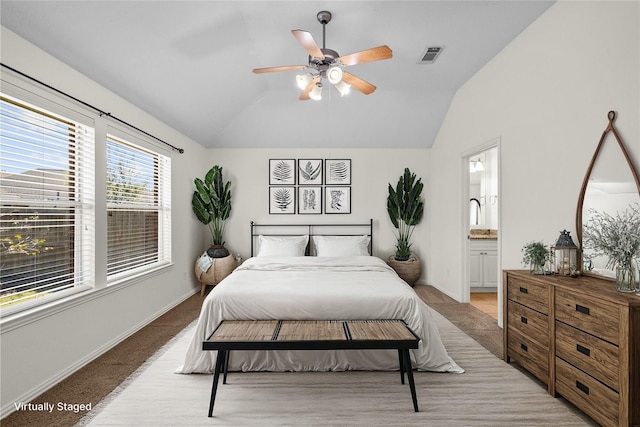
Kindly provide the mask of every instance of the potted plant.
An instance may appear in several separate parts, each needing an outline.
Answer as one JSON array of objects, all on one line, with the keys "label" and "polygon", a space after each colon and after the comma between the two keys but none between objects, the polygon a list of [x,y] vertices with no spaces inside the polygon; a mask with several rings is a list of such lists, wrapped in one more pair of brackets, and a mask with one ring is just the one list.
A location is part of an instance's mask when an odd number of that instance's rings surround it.
[{"label": "potted plant", "polygon": [[542,241],[532,241],[532,242],[525,244],[522,249],[523,255],[522,263],[529,266],[531,274],[545,274],[545,265],[550,256],[550,252],[547,246]]},{"label": "potted plant", "polygon": [[192,209],[199,221],[208,226],[210,230],[212,238],[212,247],[206,251],[213,258],[220,258],[228,256],[229,252],[224,246],[224,225],[230,214],[231,210],[231,181],[224,182],[222,174],[223,168],[215,164],[207,173],[204,180],[195,177],[194,181],[196,188],[192,197]]},{"label": "potted plant", "polygon": [[400,176],[395,189],[389,182],[388,187],[387,210],[390,219],[393,225],[397,230],[397,241],[395,254],[389,258],[389,265],[408,283],[413,286],[420,276],[421,269],[419,260],[411,253],[411,236],[416,225],[421,221],[424,211],[424,201],[422,195],[423,185],[420,178],[416,180],[416,175],[408,168],[404,168],[404,174]]}]

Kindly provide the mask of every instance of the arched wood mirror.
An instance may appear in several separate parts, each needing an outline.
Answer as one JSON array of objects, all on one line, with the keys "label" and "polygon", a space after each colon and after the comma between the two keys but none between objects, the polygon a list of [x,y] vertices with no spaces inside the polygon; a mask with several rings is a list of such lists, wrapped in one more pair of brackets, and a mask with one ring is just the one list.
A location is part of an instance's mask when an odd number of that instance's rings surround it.
[{"label": "arched wood mirror", "polygon": [[615,280],[615,272],[606,268],[608,260],[606,257],[598,257],[583,248],[583,226],[588,223],[593,212],[605,212],[613,217],[619,212],[625,211],[629,206],[640,202],[640,180],[623,142],[614,126],[616,115],[615,111],[609,111],[608,116],[609,123],[600,140],[586,172],[579,197],[576,214],[576,230],[579,247],[581,248],[580,261],[583,273],[605,277]]}]

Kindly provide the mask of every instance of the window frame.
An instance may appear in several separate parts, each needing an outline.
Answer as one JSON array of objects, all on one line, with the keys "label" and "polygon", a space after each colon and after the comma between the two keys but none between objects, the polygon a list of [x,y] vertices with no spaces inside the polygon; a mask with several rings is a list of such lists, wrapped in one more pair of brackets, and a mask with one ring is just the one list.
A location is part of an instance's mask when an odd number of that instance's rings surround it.
[{"label": "window frame", "polygon": [[[94,239],[91,230],[95,229],[95,188],[93,171],[95,163],[95,126],[91,119],[72,110],[61,108],[44,99],[34,99],[34,96],[17,96],[3,84],[2,96],[6,102],[29,112],[73,127],[75,131],[73,143],[69,143],[69,152],[73,151],[74,172],[71,176],[75,185],[63,187],[73,189],[74,199],[56,202],[55,206],[45,200],[27,199],[21,200],[19,204],[24,207],[33,207],[36,213],[62,205],[61,213],[67,209],[74,218],[68,226],[70,234],[68,242],[73,242],[72,269],[73,277],[71,286],[61,285],[58,290],[48,295],[41,295],[14,305],[10,305],[0,309],[0,317],[3,318],[22,311],[45,305],[81,292],[87,291],[95,287],[95,274],[94,263],[84,253],[95,249]],[[87,136],[82,135],[83,129]]]},{"label": "window frame", "polygon": [[[170,208],[167,216],[163,216],[168,233],[168,237],[164,243],[164,248],[168,254],[168,261],[108,283],[106,275],[106,202],[104,197],[95,197],[92,214],[95,219],[91,235],[92,245],[90,252],[96,260],[91,282],[78,287],[67,295],[61,295],[65,291],[59,292],[59,297],[48,300],[41,298],[34,302],[28,302],[0,310],[0,327],[5,333],[88,302],[148,280],[163,274],[173,266],[171,251],[171,237],[172,229]],[[167,184],[170,191],[172,184],[172,173],[170,166],[173,153],[165,147],[131,129],[122,127],[108,117],[19,76],[2,72],[0,78],[3,95],[54,113],[93,128],[95,153],[93,173],[95,194],[103,194],[106,189],[106,142],[107,128],[117,136],[132,137],[151,150],[163,154],[169,161],[169,172],[167,178]]]},{"label": "window frame", "polygon": [[[147,272],[172,264],[171,245],[171,158],[165,150],[164,154],[153,142],[142,136],[135,135],[120,128],[108,125],[105,140],[105,152],[110,141],[122,144],[153,156],[157,164],[153,173],[157,173],[157,187],[153,190],[155,200],[153,209],[149,205],[141,204],[141,211],[153,211],[158,213],[157,261],[111,274],[107,273],[106,280],[108,286],[116,285],[131,278],[142,276]],[[107,216],[110,208],[108,200],[106,206]],[[109,226],[105,223],[105,228]]]}]

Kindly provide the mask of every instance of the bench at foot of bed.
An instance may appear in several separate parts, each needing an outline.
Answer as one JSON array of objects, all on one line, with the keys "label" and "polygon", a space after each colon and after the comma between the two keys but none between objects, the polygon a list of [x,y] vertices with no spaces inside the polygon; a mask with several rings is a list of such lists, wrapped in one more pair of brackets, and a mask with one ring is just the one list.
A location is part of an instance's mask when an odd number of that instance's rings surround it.
[{"label": "bench at foot of bed", "polygon": [[220,374],[224,373],[223,383],[226,383],[229,354],[232,350],[362,350],[394,349],[398,351],[401,381],[404,385],[404,374],[408,378],[414,410],[418,413],[418,407],[409,349],[418,349],[419,338],[407,325],[403,320],[393,319],[382,319],[378,320],[248,320],[222,321],[203,343],[203,350],[218,350],[215,368],[208,417],[212,416]]}]

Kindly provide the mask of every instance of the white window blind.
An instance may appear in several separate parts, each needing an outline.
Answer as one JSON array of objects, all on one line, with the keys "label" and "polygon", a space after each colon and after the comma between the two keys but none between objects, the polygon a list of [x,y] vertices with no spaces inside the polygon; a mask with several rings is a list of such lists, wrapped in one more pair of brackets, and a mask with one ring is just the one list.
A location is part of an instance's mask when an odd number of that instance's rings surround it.
[{"label": "white window blind", "polygon": [[94,129],[90,127],[2,94],[0,109],[0,307],[3,315],[92,287],[94,283],[94,180],[93,176],[94,154]]},{"label": "white window blind", "polygon": [[145,270],[169,263],[171,259],[171,227],[170,158],[138,146],[112,135],[107,135],[107,275],[109,281],[125,278]]}]

